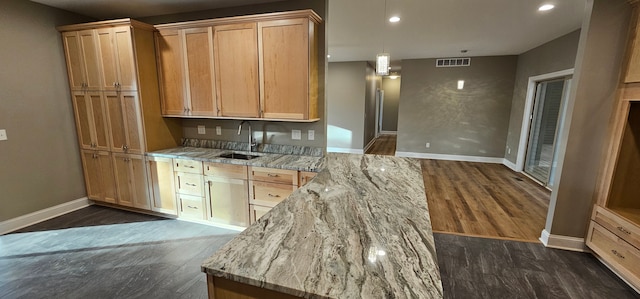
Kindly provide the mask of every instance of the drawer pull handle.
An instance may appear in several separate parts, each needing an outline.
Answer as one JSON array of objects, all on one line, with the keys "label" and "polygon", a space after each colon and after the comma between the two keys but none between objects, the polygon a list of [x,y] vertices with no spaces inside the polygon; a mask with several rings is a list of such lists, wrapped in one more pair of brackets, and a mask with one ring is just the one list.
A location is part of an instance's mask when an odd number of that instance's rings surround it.
[{"label": "drawer pull handle", "polygon": [[625,259],[625,257],[615,250],[612,249],[611,252],[616,256],[622,259]]},{"label": "drawer pull handle", "polygon": [[186,166],[184,167],[191,168],[196,168],[193,166]]},{"label": "drawer pull handle", "polygon": [[267,176],[270,177],[279,177],[279,175],[278,174],[274,174],[268,173]]},{"label": "drawer pull handle", "polygon": [[198,186],[196,184],[186,183],[185,184],[185,185],[190,186]]},{"label": "drawer pull handle", "polygon": [[195,209],[196,209],[197,211],[198,207],[187,205],[188,208]]},{"label": "drawer pull handle", "polygon": [[620,226],[616,228],[618,229],[618,230],[626,234],[630,235],[631,233],[627,230]]},{"label": "drawer pull handle", "polygon": [[267,195],[270,197],[276,197],[276,198],[281,196],[276,194],[275,195],[270,193]]}]

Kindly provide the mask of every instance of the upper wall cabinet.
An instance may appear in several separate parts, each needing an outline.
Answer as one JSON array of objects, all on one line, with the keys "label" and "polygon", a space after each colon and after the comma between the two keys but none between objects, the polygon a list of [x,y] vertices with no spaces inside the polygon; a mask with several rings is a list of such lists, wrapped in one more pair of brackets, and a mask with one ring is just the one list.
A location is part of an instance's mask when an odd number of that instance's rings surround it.
[{"label": "upper wall cabinet", "polygon": [[[323,20],[311,10],[295,11],[158,25],[159,33],[155,34],[162,90],[163,116],[196,116],[218,118],[281,120],[287,121],[314,121],[318,119],[317,106],[318,85],[317,80],[318,65],[317,38],[317,26]],[[214,97],[212,106],[208,97],[211,93]],[[194,97],[198,99],[200,106],[194,105]],[[189,31],[194,35],[190,42]],[[212,39],[213,45],[205,42]]]},{"label": "upper wall cabinet", "polygon": [[63,40],[66,51],[65,52],[68,73],[71,90],[100,90],[100,75],[98,54],[99,55],[96,42],[96,35],[94,30],[83,30],[81,31],[62,32]]},{"label": "upper wall cabinet", "polygon": [[137,90],[136,77],[136,73],[131,36],[131,28],[128,26],[118,26],[116,27],[102,28],[96,30],[100,53],[101,89],[106,90]]},{"label": "upper wall cabinet", "polygon": [[182,116],[205,117],[217,115],[214,93],[213,42],[213,36],[211,27],[183,29],[177,30],[173,29],[161,30],[156,34],[156,43],[160,82],[162,105],[162,114],[166,116]]}]

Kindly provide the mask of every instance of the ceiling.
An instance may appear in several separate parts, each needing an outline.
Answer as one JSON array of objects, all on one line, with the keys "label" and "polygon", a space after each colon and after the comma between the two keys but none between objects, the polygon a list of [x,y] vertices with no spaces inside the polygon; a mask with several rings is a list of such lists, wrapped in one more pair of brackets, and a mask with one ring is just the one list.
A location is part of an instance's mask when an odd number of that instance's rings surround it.
[{"label": "ceiling", "polygon": [[[390,53],[392,60],[397,61],[402,59],[469,56],[516,55],[577,29],[581,26],[586,0],[329,0],[328,27],[328,42],[330,61],[373,61],[377,53],[384,51]],[[100,19],[131,17],[136,18],[260,3],[277,2],[273,0],[31,0],[36,2]],[[556,4],[555,10],[540,12],[536,8],[545,3]],[[388,22],[388,18],[393,15],[401,16],[401,21],[394,24]],[[469,50],[464,55],[460,50]]]}]

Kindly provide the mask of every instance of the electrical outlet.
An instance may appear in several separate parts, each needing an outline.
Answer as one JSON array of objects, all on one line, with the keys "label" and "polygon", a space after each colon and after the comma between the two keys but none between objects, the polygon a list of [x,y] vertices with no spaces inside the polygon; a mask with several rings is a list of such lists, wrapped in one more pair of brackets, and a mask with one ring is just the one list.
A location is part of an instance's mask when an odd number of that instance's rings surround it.
[{"label": "electrical outlet", "polygon": [[206,134],[206,130],[204,125],[199,125],[197,126],[198,130],[198,134]]},{"label": "electrical outlet", "polygon": [[7,139],[7,134],[5,129],[1,129],[0,132],[0,140],[7,140],[8,138]]},{"label": "electrical outlet", "polygon": [[292,130],[292,137],[290,137],[294,140],[301,140],[301,130]]},{"label": "electrical outlet", "polygon": [[507,148],[507,153],[510,154],[511,154],[511,150],[508,146]]},{"label": "electrical outlet", "polygon": [[427,142],[426,144],[426,148],[430,148],[430,142]]},{"label": "electrical outlet", "polygon": [[315,131],[313,130],[308,130],[308,140],[314,140],[315,136]]},{"label": "electrical outlet", "polygon": [[220,135],[222,134],[221,130],[221,126],[216,126],[216,135]]}]

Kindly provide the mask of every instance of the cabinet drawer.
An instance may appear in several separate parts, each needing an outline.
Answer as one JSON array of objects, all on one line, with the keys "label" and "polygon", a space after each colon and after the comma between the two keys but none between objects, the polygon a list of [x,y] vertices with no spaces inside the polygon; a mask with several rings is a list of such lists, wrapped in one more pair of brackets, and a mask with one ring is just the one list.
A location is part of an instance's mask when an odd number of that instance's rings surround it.
[{"label": "cabinet drawer", "polygon": [[176,172],[176,187],[177,193],[198,196],[203,196],[204,194],[203,190],[204,188],[203,176],[199,174],[187,173]]},{"label": "cabinet drawer", "polygon": [[305,185],[317,175],[317,173],[313,172],[301,172],[303,171],[299,172],[299,182],[298,186],[300,186],[300,187]]},{"label": "cabinet drawer", "polygon": [[256,223],[258,219],[259,219],[271,210],[271,207],[266,207],[258,205],[250,205],[250,211],[251,213],[250,218],[251,224],[252,224]]},{"label": "cabinet drawer", "polygon": [[203,170],[203,167],[202,162],[193,160],[183,159],[174,159],[174,171],[181,172],[202,174]]},{"label": "cabinet drawer", "polygon": [[623,239],[635,247],[640,248],[640,229],[635,225],[623,219],[623,218],[604,208],[597,205],[594,210],[592,219],[603,227],[614,233],[614,234]]},{"label": "cabinet drawer", "polygon": [[222,178],[239,179],[248,179],[247,166],[221,163],[220,163],[204,162],[204,174]]},{"label": "cabinet drawer", "polygon": [[294,170],[276,169],[271,168],[253,167],[249,168],[250,179],[256,181],[276,183],[292,185],[298,185],[298,172]]},{"label": "cabinet drawer", "polygon": [[193,219],[204,220],[206,215],[204,206],[205,208],[203,197],[193,196],[181,194],[178,194],[179,201],[180,205],[180,213],[179,217],[181,217]]},{"label": "cabinet drawer", "polygon": [[640,286],[640,250],[626,242],[611,232],[601,226],[597,223],[592,221],[587,239],[587,244],[591,249],[605,260],[610,263],[627,279],[636,286]]},{"label": "cabinet drawer", "polygon": [[297,186],[290,185],[269,183],[264,182],[250,181],[250,201],[252,204],[256,204],[268,207],[273,207],[289,196],[291,193],[297,189]]}]

